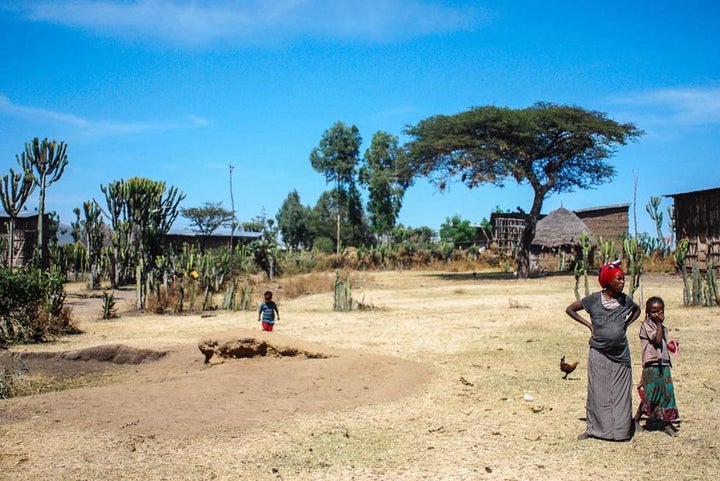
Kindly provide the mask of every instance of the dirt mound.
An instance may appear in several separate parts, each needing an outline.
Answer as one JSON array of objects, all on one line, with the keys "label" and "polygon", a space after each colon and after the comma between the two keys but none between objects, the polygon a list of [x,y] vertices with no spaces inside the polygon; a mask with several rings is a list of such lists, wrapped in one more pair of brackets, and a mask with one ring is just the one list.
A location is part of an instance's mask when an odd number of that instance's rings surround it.
[{"label": "dirt mound", "polygon": [[308,359],[321,359],[329,357],[329,354],[322,353],[318,347],[298,346],[296,339],[293,344],[276,334],[270,337],[262,333],[251,336],[243,335],[242,331],[232,330],[223,333],[207,336],[198,343],[198,348],[205,357],[206,365],[215,356],[222,358],[251,358],[259,356],[282,357],[302,357]]},{"label": "dirt mound", "polygon": [[41,373],[48,376],[70,377],[102,371],[113,365],[137,365],[145,362],[158,360],[164,357],[168,352],[134,348],[124,345],[108,345],[94,346],[89,348],[60,352],[14,352],[0,353],[0,366],[11,365],[18,365],[31,373]]},{"label": "dirt mound", "polygon": [[[122,345],[107,345],[58,353],[12,353],[23,357],[30,372],[69,377],[112,369],[122,374],[106,385],[80,388],[6,400],[0,408],[0,426],[29,421],[45,430],[80,429],[126,432],[174,437],[211,432],[237,432],[266,419],[303,413],[351,408],[355,406],[392,400],[417,392],[431,376],[430,370],[419,364],[392,357],[337,349],[274,333],[270,334],[244,329],[234,329],[203,337],[215,343],[221,353],[206,365],[197,344],[180,346],[166,352],[130,348]],[[242,344],[257,355],[248,357],[239,356]],[[272,416],[261,407],[271,402]]]}]

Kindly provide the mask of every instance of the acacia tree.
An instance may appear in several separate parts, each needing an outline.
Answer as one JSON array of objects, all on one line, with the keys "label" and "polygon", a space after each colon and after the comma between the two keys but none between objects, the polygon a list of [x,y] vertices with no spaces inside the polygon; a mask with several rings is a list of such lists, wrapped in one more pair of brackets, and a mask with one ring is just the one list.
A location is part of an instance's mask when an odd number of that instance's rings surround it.
[{"label": "acacia tree", "polygon": [[387,238],[392,232],[402,205],[402,200],[406,190],[411,184],[412,176],[407,166],[406,158],[402,149],[398,147],[398,138],[382,131],[377,131],[373,137],[369,148],[365,152],[363,164],[359,170],[359,182],[368,188],[369,193],[368,210],[370,222],[373,231],[376,235]]},{"label": "acacia tree", "polygon": [[355,186],[357,166],[359,162],[359,151],[362,140],[357,126],[347,126],[339,120],[330,128],[324,132],[318,147],[312,150],[310,157],[311,166],[317,171],[325,174],[326,182],[335,184],[334,193],[336,197],[336,250],[339,254],[341,247],[341,218],[343,210],[347,210],[349,200],[354,200],[350,194]]},{"label": "acacia tree", "polygon": [[38,217],[38,240],[40,267],[43,268],[47,267],[47,240],[44,235],[44,223],[46,191],[49,186],[60,179],[68,162],[66,151],[68,146],[63,142],[58,143],[54,140],[50,141],[46,138],[41,141],[37,137],[25,144],[25,151],[17,159],[21,167],[26,171],[34,171],[34,183],[39,188]]},{"label": "acacia tree", "polygon": [[201,235],[201,240],[200,248],[203,252],[206,238],[211,235],[221,226],[234,221],[234,213],[222,207],[222,202],[212,203],[214,202],[205,202],[202,207],[180,208],[180,213],[184,218],[188,219],[193,230]]},{"label": "acacia tree", "polygon": [[296,189],[290,192],[276,215],[277,227],[282,237],[285,244],[292,249],[306,248],[310,246],[311,242],[309,234],[309,224],[310,208],[301,204],[300,197]]},{"label": "acacia tree", "polygon": [[2,182],[0,182],[0,200],[4,208],[10,219],[8,232],[9,236],[8,249],[8,266],[12,269],[14,266],[14,235],[16,220],[25,203],[35,187],[33,175],[30,171],[25,170],[23,174],[17,173],[10,167],[10,172],[2,177]]},{"label": "acacia tree", "polygon": [[438,115],[425,119],[405,131],[413,138],[407,145],[413,170],[417,174],[427,176],[443,190],[455,175],[470,189],[484,183],[502,186],[506,180],[515,180],[518,184],[529,183],[534,193],[532,205],[527,215],[517,261],[518,276],[527,277],[529,273],[529,252],[544,200],[550,194],[591,188],[613,179],[616,172],[614,167],[605,161],[616,152],[617,147],[637,138],[643,133],[630,123],[619,123],[608,118],[605,113],[549,103],[537,103],[530,107],[521,109],[500,108],[492,106],[478,107],[453,115]]}]

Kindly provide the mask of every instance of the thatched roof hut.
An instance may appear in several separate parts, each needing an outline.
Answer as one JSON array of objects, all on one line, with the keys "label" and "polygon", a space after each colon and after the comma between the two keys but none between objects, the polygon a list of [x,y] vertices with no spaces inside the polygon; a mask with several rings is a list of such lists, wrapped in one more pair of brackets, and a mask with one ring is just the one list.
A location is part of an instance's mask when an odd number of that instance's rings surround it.
[{"label": "thatched roof hut", "polygon": [[533,244],[542,248],[556,248],[566,246],[576,246],[580,244],[580,237],[583,232],[587,232],[592,237],[592,233],[585,223],[574,213],[567,209],[561,207],[551,212],[537,223],[535,236],[533,240]]},{"label": "thatched roof hut", "polygon": [[583,221],[573,212],[562,207],[551,212],[546,216],[538,221],[530,255],[531,271],[543,272],[571,270],[581,254],[580,248],[581,244],[580,239],[583,232],[588,232],[591,244],[596,244],[591,231]]}]

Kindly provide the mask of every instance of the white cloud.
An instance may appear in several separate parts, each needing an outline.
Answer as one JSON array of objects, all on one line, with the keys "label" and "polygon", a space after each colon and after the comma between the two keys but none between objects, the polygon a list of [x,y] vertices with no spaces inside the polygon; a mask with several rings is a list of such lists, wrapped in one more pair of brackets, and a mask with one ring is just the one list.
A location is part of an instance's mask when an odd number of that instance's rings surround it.
[{"label": "white cloud", "polygon": [[437,0],[366,0],[362,2],[354,0],[253,0],[247,1],[213,0],[106,0],[102,1],[82,0],[42,0],[28,3],[21,2],[16,7],[27,19],[89,30],[97,34],[144,40],[160,40],[171,44],[200,45],[216,41],[237,42],[260,44],[300,36],[381,41],[390,39],[473,29],[486,20],[486,16],[468,0],[467,6],[449,6]]},{"label": "white cloud", "polygon": [[661,125],[688,126],[712,124],[720,123],[720,87],[687,87],[685,88],[666,88],[634,93],[612,98],[611,103],[625,106],[631,111],[627,116],[634,116],[635,120],[639,118],[650,124]]},{"label": "white cloud", "polygon": [[6,96],[0,95],[0,115],[5,115],[40,124],[48,124],[63,127],[80,136],[87,137],[98,137],[131,135],[151,132],[204,127],[208,124],[208,120],[192,115],[187,115],[185,120],[175,121],[141,122],[125,122],[105,119],[95,120],[89,120],[67,113],[14,104]]}]

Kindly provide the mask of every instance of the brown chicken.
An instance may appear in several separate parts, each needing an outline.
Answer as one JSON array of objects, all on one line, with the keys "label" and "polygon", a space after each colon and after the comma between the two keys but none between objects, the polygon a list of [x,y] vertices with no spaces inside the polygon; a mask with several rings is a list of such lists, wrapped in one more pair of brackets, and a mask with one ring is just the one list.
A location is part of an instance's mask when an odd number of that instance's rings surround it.
[{"label": "brown chicken", "polygon": [[563,378],[563,379],[567,379],[567,376],[575,370],[578,365],[578,362],[576,362],[570,363],[566,362],[566,357],[563,355],[560,361],[560,368],[563,373],[564,373]]}]

